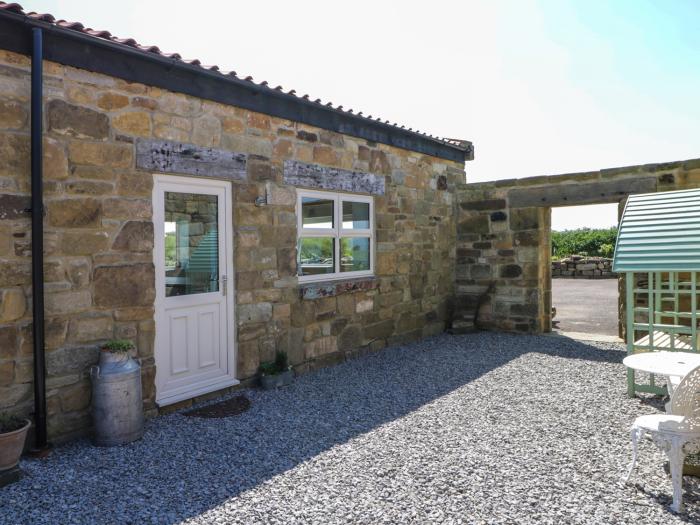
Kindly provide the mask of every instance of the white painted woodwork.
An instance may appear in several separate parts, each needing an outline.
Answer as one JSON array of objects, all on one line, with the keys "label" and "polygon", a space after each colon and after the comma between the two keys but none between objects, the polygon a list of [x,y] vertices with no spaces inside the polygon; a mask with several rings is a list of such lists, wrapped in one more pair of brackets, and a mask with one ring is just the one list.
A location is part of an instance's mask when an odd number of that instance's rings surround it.
[{"label": "white painted woodwork", "polygon": [[689,371],[681,380],[671,395],[670,407],[667,414],[655,414],[639,416],[634,422],[631,429],[633,456],[625,481],[629,482],[634,470],[637,460],[639,443],[645,435],[649,435],[651,439],[668,457],[672,479],[673,493],[673,502],[670,508],[676,512],[683,512],[683,492],[682,488],[684,459],[687,455],[700,453],[700,409],[697,392],[700,388],[700,365]]},{"label": "white painted woodwork", "polygon": [[[153,195],[154,225],[154,262],[156,270],[156,291],[155,314],[156,326],[155,349],[156,373],[156,402],[160,407],[237,384],[236,375],[233,273],[232,204],[230,183],[224,181],[197,179],[175,176],[155,175]],[[218,201],[218,255],[219,289],[214,292],[197,293],[166,297],[165,266],[165,216],[164,201],[166,192],[203,194],[216,196]]]}]

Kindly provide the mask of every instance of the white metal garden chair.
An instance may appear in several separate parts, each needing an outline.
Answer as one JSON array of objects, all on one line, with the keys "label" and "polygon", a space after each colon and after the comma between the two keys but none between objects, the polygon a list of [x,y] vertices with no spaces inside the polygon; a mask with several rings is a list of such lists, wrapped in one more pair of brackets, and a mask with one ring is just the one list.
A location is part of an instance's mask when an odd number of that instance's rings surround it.
[{"label": "white metal garden chair", "polygon": [[658,446],[667,454],[669,461],[673,487],[673,503],[671,507],[675,512],[681,512],[683,508],[682,496],[683,466],[686,455],[700,453],[700,365],[687,373],[673,390],[670,403],[670,413],[639,416],[635,421],[631,430],[633,453],[632,463],[625,481],[629,481],[636,464],[639,441],[648,433],[654,442]]}]

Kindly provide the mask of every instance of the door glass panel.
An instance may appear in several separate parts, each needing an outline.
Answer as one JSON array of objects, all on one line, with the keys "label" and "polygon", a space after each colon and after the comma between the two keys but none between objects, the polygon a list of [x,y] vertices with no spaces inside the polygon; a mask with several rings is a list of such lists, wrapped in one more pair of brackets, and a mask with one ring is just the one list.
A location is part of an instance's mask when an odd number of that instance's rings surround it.
[{"label": "door glass panel", "polygon": [[165,192],[164,212],[165,250],[165,297],[212,292],[219,291],[218,196],[212,195],[171,192]]},{"label": "door glass panel", "polygon": [[334,204],[333,200],[309,197],[302,197],[302,228],[334,229],[334,212],[333,208]]},{"label": "door glass panel", "polygon": [[340,272],[362,271],[366,271],[370,269],[370,239],[365,237],[340,238],[340,255],[341,253],[340,268]]},{"label": "door glass panel", "polygon": [[343,215],[342,220],[342,229],[369,229],[369,203],[363,202],[343,201],[342,206],[342,211]]},{"label": "door glass panel", "polygon": [[307,237],[299,239],[297,251],[298,257],[298,261],[299,275],[314,275],[331,273],[335,273],[334,246],[334,237]]}]

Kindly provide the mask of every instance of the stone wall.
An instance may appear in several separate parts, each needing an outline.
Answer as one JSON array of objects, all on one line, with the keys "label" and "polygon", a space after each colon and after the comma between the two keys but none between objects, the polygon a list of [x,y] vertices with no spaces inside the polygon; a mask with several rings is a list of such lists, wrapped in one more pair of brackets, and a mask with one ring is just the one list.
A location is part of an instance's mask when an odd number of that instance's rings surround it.
[{"label": "stone wall", "polygon": [[[348,356],[441,332],[449,321],[454,293],[455,187],[465,179],[461,164],[358,139],[245,110],[47,62],[45,70],[45,183],[46,317],[49,430],[52,440],[90,427],[88,367],[96,362],[98,343],[113,337],[134,339],[143,362],[143,383],[146,409],[154,412],[154,287],[152,198],[153,172],[188,173],[185,164],[139,163],[140,148],[164,140],[183,152],[192,146],[212,148],[212,153],[228,156],[232,167],[221,176],[232,180],[237,332],[237,374],[242,381],[255,376],[260,361],[273,358],[275,350],[285,350],[299,372],[344,359]],[[4,212],[0,217],[0,408],[28,414],[32,406],[32,378],[30,246],[29,189],[29,58],[0,50],[0,202]],[[338,170],[352,170],[382,182],[383,192],[375,197],[376,235],[376,277],[355,282],[300,286],[296,276],[296,187],[285,181],[285,160]],[[255,206],[262,198],[268,205]]]},{"label": "stone wall", "polygon": [[[47,362],[47,401],[50,437],[64,436],[89,426],[90,386],[87,369],[97,361],[97,343],[113,337],[133,339],[138,346],[138,354],[143,360],[145,407],[154,408],[153,310],[154,292],[154,272],[152,260],[153,226],[151,219],[151,178],[134,171],[130,131],[141,113],[127,110],[144,90],[45,62],[44,182],[45,204],[45,323]],[[29,61],[26,57],[0,51],[0,149],[3,161],[0,167],[0,185],[3,202],[18,202],[11,212],[0,217],[0,292],[3,298],[0,319],[0,410],[9,409],[27,414],[33,407],[30,214],[24,210],[29,207],[30,176],[29,163]],[[141,121],[141,129],[151,126]]]},{"label": "stone wall", "polygon": [[579,255],[574,255],[558,260],[553,260],[551,263],[553,278],[587,278],[591,279],[604,278],[617,278],[617,273],[612,271],[612,259],[600,257],[587,257]]},{"label": "stone wall", "polygon": [[[457,195],[458,205],[456,276],[456,306],[454,324],[457,330],[473,329],[473,320],[477,316],[479,328],[536,333],[551,331],[551,250],[550,227],[551,207],[616,202],[622,205],[629,194],[686,189],[700,186],[700,159],[686,161],[616,168],[592,172],[504,180],[459,186]],[[619,295],[624,302],[624,289]],[[624,312],[624,303],[619,306]]]}]

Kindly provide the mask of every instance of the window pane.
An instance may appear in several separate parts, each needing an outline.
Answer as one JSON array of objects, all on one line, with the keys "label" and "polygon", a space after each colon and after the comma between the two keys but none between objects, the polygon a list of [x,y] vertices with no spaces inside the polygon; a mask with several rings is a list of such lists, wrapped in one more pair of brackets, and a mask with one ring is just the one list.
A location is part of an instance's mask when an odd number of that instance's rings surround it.
[{"label": "window pane", "polygon": [[343,213],[342,226],[345,229],[370,229],[369,212],[369,203],[347,201],[343,201],[342,206]]},{"label": "window pane", "polygon": [[302,197],[302,228],[313,228],[330,229],[334,228],[334,200],[309,197]]},{"label": "window pane", "polygon": [[350,238],[340,238],[340,251],[341,255],[340,272],[362,271],[370,270],[370,239],[363,237],[354,237]]},{"label": "window pane", "polygon": [[335,273],[334,250],[334,237],[323,237],[321,238],[300,238],[298,242],[297,252],[298,256],[298,266],[300,275],[313,275]]},{"label": "window pane", "polygon": [[165,192],[164,210],[165,214],[164,226],[165,238],[165,293],[166,297],[219,291],[218,196],[210,195],[169,192]]}]

